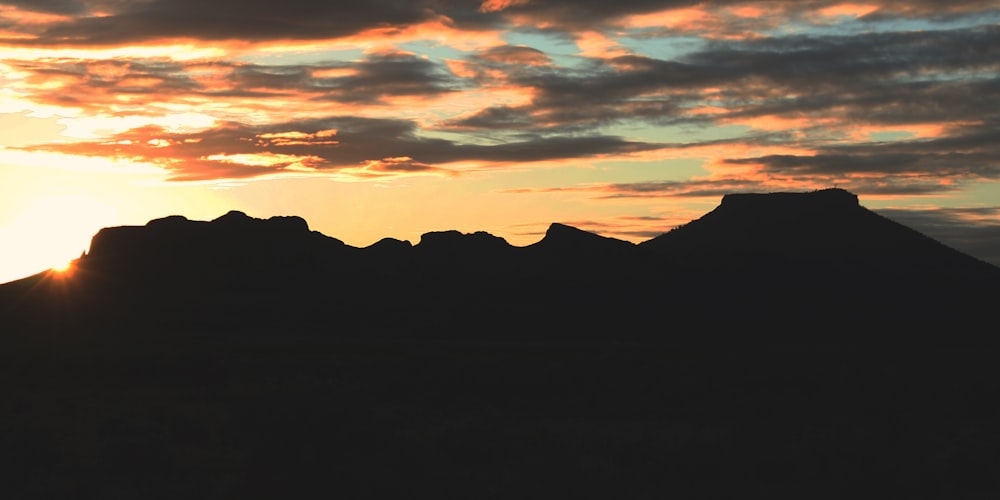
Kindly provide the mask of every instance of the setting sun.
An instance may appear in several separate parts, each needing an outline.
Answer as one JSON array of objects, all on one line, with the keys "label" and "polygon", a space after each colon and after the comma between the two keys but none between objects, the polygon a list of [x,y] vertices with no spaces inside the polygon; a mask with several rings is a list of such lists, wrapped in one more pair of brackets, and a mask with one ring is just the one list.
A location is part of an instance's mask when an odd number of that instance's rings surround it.
[{"label": "setting sun", "polygon": [[51,270],[60,275],[65,275],[69,273],[73,267],[74,261],[70,260],[56,265],[51,268]]},{"label": "setting sun", "polygon": [[3,268],[6,274],[0,277],[0,282],[21,278],[48,269],[62,273],[70,269],[73,261],[86,251],[94,234],[102,228],[119,224],[117,212],[114,208],[91,197],[80,194],[59,194],[38,199],[18,214],[14,220],[0,226],[0,240],[13,243],[4,252],[14,252],[13,259],[20,264],[14,268]]}]

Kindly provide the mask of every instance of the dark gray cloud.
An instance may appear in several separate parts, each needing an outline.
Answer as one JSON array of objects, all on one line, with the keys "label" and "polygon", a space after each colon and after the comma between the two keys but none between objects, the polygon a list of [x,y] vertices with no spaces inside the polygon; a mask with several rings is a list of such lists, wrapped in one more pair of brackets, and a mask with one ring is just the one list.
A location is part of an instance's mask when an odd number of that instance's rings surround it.
[{"label": "dark gray cloud", "polygon": [[[598,0],[531,0],[533,1],[512,4],[503,10],[502,14],[530,19],[537,25],[543,22],[551,29],[573,30],[580,29],[593,29],[597,26],[613,25],[628,15],[646,14],[665,10],[697,7],[712,11],[722,11],[743,6],[763,7],[780,10],[782,19],[810,19],[817,10],[850,2],[831,0],[772,0],[764,2],[751,0],[718,0],[708,1],[686,0],[631,0],[610,2]],[[948,2],[933,0],[875,0],[861,3],[878,6],[878,10],[865,16],[864,20],[875,21],[897,18],[952,19],[961,16],[971,16],[996,9],[996,3],[988,0],[975,0]]]},{"label": "dark gray cloud", "polygon": [[1000,267],[1000,211],[1000,207],[978,207],[976,208],[962,208],[923,210],[915,209],[878,209],[874,211],[888,218],[912,228],[953,248]]},{"label": "dark gray cloud", "polygon": [[[676,60],[663,60],[637,55],[592,60],[574,69],[544,65],[524,65],[479,55],[469,58],[474,67],[481,67],[479,84],[489,84],[498,72],[512,84],[532,89],[535,97],[529,105],[488,107],[447,124],[457,129],[504,130],[513,126],[538,130],[579,130],[626,122],[639,122],[658,125],[674,123],[715,124],[735,119],[774,115],[820,119],[829,118],[867,124],[894,124],[981,120],[990,109],[1000,109],[1000,29],[993,27],[973,29],[815,37],[800,36],[733,42],[718,42]],[[690,114],[689,110],[706,104],[706,98],[725,111],[712,116]],[[719,89],[713,96],[705,96],[705,88]]]},{"label": "dark gray cloud", "polygon": [[[839,87],[848,84],[883,80],[892,77],[906,77],[919,78],[929,72],[968,70],[992,71],[998,68],[1000,29],[992,25],[978,28],[935,31],[897,32],[878,32],[840,36],[790,36],[733,42],[714,42],[706,49],[688,55],[682,59],[698,68],[714,69],[709,75],[731,79],[735,76],[744,79],[758,78],[788,86],[811,85]],[[697,84],[704,84],[704,78],[699,78]]]},{"label": "dark gray cloud", "polygon": [[532,115],[530,106],[513,107],[509,106],[496,106],[485,108],[465,117],[447,122],[446,126],[453,129],[467,129],[522,130],[526,128],[537,128],[537,121]]},{"label": "dark gray cloud", "polygon": [[[8,43],[36,45],[105,45],[131,43],[160,39],[238,40],[251,41],[327,39],[352,35],[371,29],[401,29],[430,20],[445,19],[458,28],[472,30],[508,27],[510,19],[517,19],[519,29],[533,30],[543,24],[549,32],[561,30],[570,37],[574,31],[609,28],[626,16],[680,8],[699,7],[724,13],[727,8],[762,5],[779,10],[783,19],[808,19],[816,10],[844,3],[830,0],[773,0],[766,2],[747,0],[718,0],[706,2],[691,0],[638,0],[609,2],[601,0],[533,0],[529,2],[514,2],[497,13],[482,8],[482,0],[371,0],[364,2],[351,2],[316,0],[212,0],[6,0],[0,3],[32,11],[77,16],[70,20],[36,28],[37,39],[9,39]],[[878,5],[881,9],[865,17],[872,21],[896,18],[948,19],[963,15],[972,16],[997,8],[995,3],[985,0],[942,2],[927,0],[914,1],[880,0],[866,3]],[[735,19],[739,23],[753,22],[747,19]],[[100,11],[102,16],[88,15]]]},{"label": "dark gray cloud", "polygon": [[731,177],[708,179],[695,179],[679,181],[647,181],[622,183],[589,184],[572,186],[541,188],[522,188],[508,189],[503,192],[513,193],[578,192],[592,194],[595,199],[690,198],[718,198],[731,193],[749,193],[806,190],[834,187],[846,189],[861,196],[871,195],[888,196],[908,196],[937,195],[959,191],[962,187],[953,183],[942,183],[938,177],[913,177],[888,181],[885,177],[853,177],[815,175],[810,177],[797,179],[777,176],[765,179],[759,178]]},{"label": "dark gray cloud", "polygon": [[[232,177],[248,177],[270,174],[292,167],[328,171],[365,167],[377,170],[403,172],[428,171],[449,163],[468,161],[494,163],[547,161],[630,153],[658,149],[662,145],[625,140],[619,137],[594,135],[549,137],[537,136],[518,141],[488,145],[463,143],[420,136],[418,124],[405,120],[377,119],[350,117],[332,117],[327,119],[259,126],[231,123],[201,132],[181,133],[150,126],[134,129],[97,142],[58,143],[32,146],[24,149],[121,158],[156,163],[172,171],[174,180],[212,179]],[[276,161],[266,167],[246,159],[245,155],[268,155]]]},{"label": "dark gray cloud", "polygon": [[71,15],[86,13],[88,9],[82,2],[74,0],[4,0],[0,2],[0,6],[9,6],[28,11],[52,14]]},{"label": "dark gray cloud", "polygon": [[561,187],[512,189],[504,191],[510,193],[569,192],[584,192],[594,194],[596,198],[602,199],[623,198],[701,198],[705,197],[720,198],[726,194],[740,192],[755,192],[771,190],[766,184],[754,179],[714,179],[712,180],[659,181],[652,181],[624,183],[590,184],[585,185]]},{"label": "dark gray cloud", "polygon": [[[500,69],[511,82],[532,89],[535,97],[529,105],[488,107],[448,123],[454,130],[504,132],[514,128],[552,134],[585,131],[611,125],[628,123],[710,125],[738,123],[761,116],[803,120],[794,130],[750,134],[714,144],[737,143],[813,149],[813,154],[775,154],[751,158],[728,158],[729,165],[762,165],[767,173],[802,182],[812,177],[837,182],[852,174],[864,174],[869,180],[851,180],[856,186],[880,192],[891,189],[900,194],[951,191],[951,180],[1000,179],[1000,53],[1000,28],[990,27],[936,31],[873,33],[845,36],[798,36],[734,42],[721,40],[673,61],[635,55],[592,60],[572,70],[544,65],[526,66],[480,57],[469,59],[487,69]],[[867,138],[847,136],[866,126],[905,129],[937,123],[944,136],[918,139],[880,140],[877,133]],[[886,188],[870,178],[903,175],[894,188]],[[716,107],[714,114],[692,114],[689,110],[709,104]],[[670,147],[708,146],[712,140],[685,144],[673,142]],[[705,88],[719,89],[706,96]],[[615,196],[636,196],[625,191]]]},{"label": "dark gray cloud", "polygon": [[[98,2],[97,8],[112,8],[110,15],[99,17],[83,16],[64,22],[49,25],[39,32],[37,40],[21,42],[26,44],[99,45],[134,43],[158,39],[192,38],[202,40],[233,40],[254,41],[333,38],[355,34],[368,29],[402,27],[433,19],[436,15],[426,7],[428,2],[397,0],[371,0],[363,2],[334,2],[318,0],[286,0],[278,2],[271,0],[147,0],[132,2]],[[91,9],[94,2],[48,2],[45,10],[50,12],[73,13]],[[19,2],[24,9],[40,10],[24,2]]]},{"label": "dark gray cloud", "polygon": [[375,102],[386,96],[423,95],[434,95],[458,90],[465,84],[441,64],[410,54],[393,53],[371,55],[366,59],[349,67],[357,73],[349,76],[330,78],[317,78],[309,82],[309,88],[324,92],[322,98],[348,102]]},{"label": "dark gray cloud", "polygon": [[[719,125],[760,117],[800,118],[809,123],[794,131],[746,134],[727,142],[809,149],[813,154],[775,154],[726,160],[732,165],[762,165],[766,172],[802,180],[814,175],[833,179],[851,174],[923,176],[960,179],[998,179],[997,123],[1000,100],[1000,28],[989,26],[981,28],[910,32],[875,32],[844,36],[790,36],[752,40],[713,42],[673,61],[638,55],[586,59],[572,68],[557,66],[542,51],[526,46],[499,46],[469,56],[465,62],[472,77],[459,79],[443,63],[405,53],[369,54],[364,60],[320,65],[267,65],[229,62],[191,63],[144,60],[48,60],[13,63],[40,84],[52,79],[70,79],[71,86],[38,86],[36,101],[99,110],[132,102],[139,112],[157,113],[157,102],[146,102],[145,95],[176,102],[251,97],[265,105],[271,97],[360,104],[380,103],[393,96],[432,96],[477,86],[523,87],[535,96],[528,105],[491,105],[445,123],[443,128],[462,133],[488,133],[508,141],[485,146],[472,139],[467,142],[418,140],[417,132],[391,137],[381,157],[368,147],[364,155],[346,155],[352,162],[406,156],[428,165],[473,158],[500,162],[557,159],[561,151],[570,158],[653,148],[643,143],[631,143],[599,131],[604,127],[619,125]],[[856,126],[920,125],[930,123],[943,124],[945,136],[929,139],[861,142],[842,136]],[[660,146],[679,148],[711,145],[711,141],[680,143],[666,138]],[[933,189],[933,182],[904,182],[900,190]],[[206,83],[196,76],[207,67],[220,74]],[[689,111],[710,104],[719,111],[712,114],[694,114]],[[628,9],[641,9],[654,4],[628,4]],[[597,8],[604,13],[627,6]],[[301,4],[302,11],[323,7]],[[337,147],[343,155],[351,148]],[[147,8],[164,5],[152,1]],[[937,188],[948,189],[942,180]]]},{"label": "dark gray cloud", "polygon": [[762,165],[767,173],[808,177],[816,175],[831,176],[878,173],[885,175],[905,174],[938,178],[945,182],[950,178],[977,179],[1000,179],[1000,121],[990,119],[982,124],[958,127],[945,136],[933,139],[854,144],[841,144],[826,146],[814,155],[770,155],[753,158],[727,159],[727,163],[738,165],[743,164]]},{"label": "dark gray cloud", "polygon": [[[297,95],[307,99],[353,103],[378,103],[393,96],[432,96],[455,91],[466,85],[464,81],[451,73],[445,65],[405,53],[368,54],[363,60],[331,64],[301,65],[268,65],[228,62],[181,62],[146,59],[120,59],[98,60],[56,59],[9,62],[12,66],[29,75],[29,83],[38,84],[33,96],[37,102],[99,110],[123,104],[123,98],[137,93],[150,96],[141,101],[153,113],[157,104],[181,101],[194,98],[265,98]],[[198,76],[207,72],[215,74],[202,81]],[[61,86],[49,86],[54,80],[68,82]],[[338,76],[323,76],[331,72]]]},{"label": "dark gray cloud", "polygon": [[540,65],[546,65],[551,63],[549,56],[542,51],[531,47],[525,46],[505,45],[486,49],[479,53],[473,55],[468,59],[478,62],[480,65],[506,69],[512,66],[529,65],[527,66]]}]

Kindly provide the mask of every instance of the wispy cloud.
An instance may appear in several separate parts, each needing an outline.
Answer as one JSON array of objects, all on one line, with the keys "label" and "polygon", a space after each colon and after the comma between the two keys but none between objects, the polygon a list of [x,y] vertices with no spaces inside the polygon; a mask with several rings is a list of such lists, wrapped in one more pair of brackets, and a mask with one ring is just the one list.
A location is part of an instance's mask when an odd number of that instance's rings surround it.
[{"label": "wispy cloud", "polygon": [[0,2],[0,110],[58,116],[63,136],[25,149],[138,161],[158,165],[175,181],[313,175],[363,179],[405,175],[459,176],[467,172],[638,159],[648,162],[688,159],[699,162],[699,172],[680,176],[664,167],[645,176],[584,183],[567,180],[553,188],[506,186],[504,192],[578,193],[602,202],[705,198],[736,191],[842,186],[863,195],[900,196],[955,195],[973,185],[1000,181],[1000,9],[993,1],[906,1],[598,0],[376,0],[351,4],[324,1],[36,0]]},{"label": "wispy cloud", "polygon": [[543,137],[489,145],[461,143],[443,139],[420,137],[416,123],[403,120],[331,117],[319,120],[255,126],[230,122],[198,132],[172,132],[162,127],[150,126],[132,129],[104,140],[30,146],[26,149],[72,154],[104,156],[157,164],[172,172],[174,180],[197,180],[251,177],[281,173],[324,172],[356,173],[368,177],[372,172],[389,173],[445,173],[448,163],[477,162],[485,165],[544,161],[618,154],[654,149],[658,145],[624,140],[613,136]]}]

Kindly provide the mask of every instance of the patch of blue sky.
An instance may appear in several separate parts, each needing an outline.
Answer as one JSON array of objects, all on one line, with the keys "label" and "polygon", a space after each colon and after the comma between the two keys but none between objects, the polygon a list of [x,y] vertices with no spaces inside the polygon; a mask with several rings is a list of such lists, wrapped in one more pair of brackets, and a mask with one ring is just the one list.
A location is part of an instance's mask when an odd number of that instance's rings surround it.
[{"label": "patch of blue sky", "polygon": [[788,20],[788,21],[777,24],[775,28],[768,30],[763,30],[760,34],[765,37],[779,38],[785,36],[800,36],[804,35],[817,34],[822,27],[812,23],[801,20]]},{"label": "patch of blue sky", "polygon": [[880,131],[869,134],[869,140],[876,142],[891,142],[909,139],[916,137],[914,133],[910,131],[902,131],[904,130],[894,131]]},{"label": "patch of blue sky", "polygon": [[621,123],[601,128],[601,133],[622,137],[628,140],[655,143],[682,144],[692,144],[739,139],[745,138],[752,129],[744,125],[726,125],[722,126],[712,125],[686,124],[656,125],[630,123]]},{"label": "patch of blue sky", "polygon": [[[1000,182],[994,181],[975,180],[962,184],[962,190],[958,195],[951,199],[942,201],[941,205],[946,206],[950,205],[964,207],[1000,207]],[[995,218],[995,223],[1000,223],[1000,218]]]},{"label": "patch of blue sky", "polygon": [[779,38],[783,36],[827,36],[846,37],[869,33],[879,33],[928,29],[928,25],[922,21],[899,18],[894,18],[882,20],[873,20],[855,17],[851,15],[835,16],[821,20],[813,20],[799,19],[779,24],[775,29],[762,31],[763,35]]},{"label": "patch of blue sky", "polygon": [[919,19],[899,17],[881,17],[875,16],[858,18],[846,15],[832,18],[825,22],[811,22],[800,20],[782,24],[779,28],[764,32],[765,35],[777,37],[791,35],[837,36],[842,37],[870,33],[908,32],[965,29],[991,25],[1000,22],[1000,9],[974,15],[958,15]]},{"label": "patch of blue sky", "polygon": [[695,177],[707,176],[711,173],[703,167],[705,160],[698,158],[667,158],[661,159],[644,161],[628,160],[612,160],[595,162],[595,177],[617,183],[630,183],[655,181],[659,182],[668,181],[685,181]]},{"label": "patch of blue sky", "polygon": [[439,61],[461,59],[467,56],[468,53],[459,49],[447,45],[435,40],[419,40],[400,44],[399,43],[398,48],[404,51],[428,57],[431,59]]},{"label": "patch of blue sky", "polygon": [[311,65],[358,60],[364,58],[364,52],[360,47],[350,49],[337,49],[333,50],[325,49],[293,50],[263,51],[257,51],[240,56],[235,60],[239,61],[264,65]]},{"label": "patch of blue sky", "polygon": [[988,68],[971,68],[952,70],[945,72],[915,72],[911,74],[904,74],[895,76],[894,80],[900,84],[907,83],[941,84],[943,85],[959,83],[966,84],[985,83],[998,81],[998,75],[994,67]]},{"label": "patch of blue sky", "polygon": [[680,60],[686,55],[704,49],[708,42],[704,39],[690,36],[676,37],[671,37],[644,35],[640,32],[631,32],[622,36],[614,38],[619,43],[637,54],[661,60]]},{"label": "patch of blue sky", "polygon": [[487,174],[465,179],[472,190],[499,191],[524,188],[529,186],[534,189],[564,188],[578,186],[627,183],[685,181],[694,176],[705,176],[708,172],[701,167],[703,159],[679,158],[643,161],[627,160],[598,160],[584,159],[564,165],[541,168],[535,168],[526,163],[523,168],[498,169]]},{"label": "patch of blue sky", "polygon": [[426,128],[419,131],[419,136],[424,139],[436,139],[445,140],[459,144],[488,146],[517,141],[517,137],[512,133],[502,133],[501,131],[491,130],[480,132],[469,132],[465,131],[459,132],[440,129]]}]

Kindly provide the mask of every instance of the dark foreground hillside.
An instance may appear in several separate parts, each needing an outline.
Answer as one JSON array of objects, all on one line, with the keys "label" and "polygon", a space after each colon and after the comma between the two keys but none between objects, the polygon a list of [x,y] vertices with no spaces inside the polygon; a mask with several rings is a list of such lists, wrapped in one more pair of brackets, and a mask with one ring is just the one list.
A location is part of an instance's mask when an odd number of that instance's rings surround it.
[{"label": "dark foreground hillside", "polygon": [[751,495],[792,498],[985,498],[1000,492],[999,384],[993,308],[1000,297],[1000,271],[864,209],[850,192],[830,191],[727,196],[717,209],[675,231],[636,246],[555,223],[539,243],[519,248],[487,233],[429,232],[417,244],[389,239],[361,249],[315,232],[296,216],[259,220],[234,212],[208,223],[171,216],[142,226],[103,229],[71,275],[46,274],[1,286],[0,413],[0,494],[5,498],[560,498],[728,498]]}]

